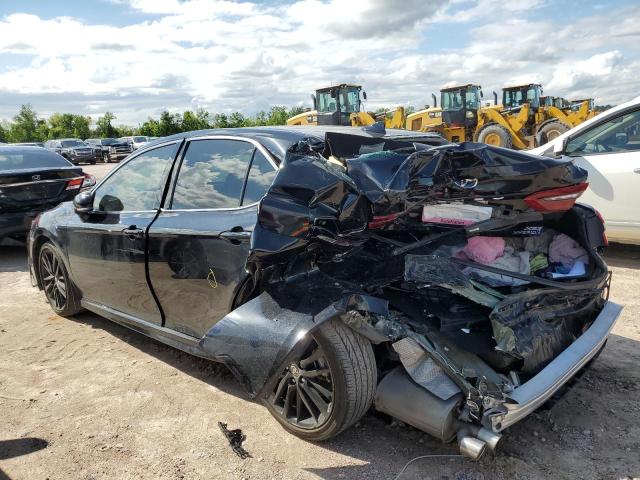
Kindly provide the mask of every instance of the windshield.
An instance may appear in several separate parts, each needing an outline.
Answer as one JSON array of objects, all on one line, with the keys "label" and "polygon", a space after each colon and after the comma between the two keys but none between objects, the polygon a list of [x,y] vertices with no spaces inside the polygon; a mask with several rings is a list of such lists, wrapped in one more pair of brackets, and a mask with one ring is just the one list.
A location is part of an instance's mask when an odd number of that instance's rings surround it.
[{"label": "windshield", "polygon": [[143,136],[135,136],[134,138],[133,136],[133,141],[138,143],[141,142],[146,142],[147,140],[147,138]]},{"label": "windshield", "polygon": [[321,113],[331,113],[336,111],[339,102],[341,112],[346,113],[350,113],[359,111],[359,89],[354,87],[352,88],[343,88],[339,90],[337,98],[333,98],[329,90],[318,92],[317,97],[317,110]]},{"label": "windshield", "polygon": [[525,86],[517,89],[503,90],[503,106],[506,108],[510,108],[522,106],[526,101],[533,107],[538,107],[540,100],[540,89],[536,84],[534,86]]},{"label": "windshield", "polygon": [[5,170],[40,168],[68,167],[73,165],[61,156],[48,150],[37,148],[29,149],[25,151],[15,151],[18,149],[4,149],[0,147],[0,171]]},{"label": "windshield", "polygon": [[61,146],[64,148],[81,147],[85,147],[88,145],[83,142],[79,140],[63,140],[62,142],[61,140]]},{"label": "windshield", "polygon": [[105,138],[107,139],[103,139],[100,141],[102,145],[108,146],[109,145],[113,145],[117,143],[119,143],[117,139],[113,138]]},{"label": "windshield", "polygon": [[462,95],[460,90],[456,90],[454,91],[450,91],[442,92],[441,97],[441,103],[443,110],[458,110],[462,109],[463,105]]}]

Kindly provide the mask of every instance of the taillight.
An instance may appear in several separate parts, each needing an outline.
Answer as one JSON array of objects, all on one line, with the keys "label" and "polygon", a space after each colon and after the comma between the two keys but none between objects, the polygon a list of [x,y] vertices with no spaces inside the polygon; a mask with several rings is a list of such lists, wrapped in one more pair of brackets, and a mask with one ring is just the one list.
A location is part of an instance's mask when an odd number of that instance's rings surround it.
[{"label": "taillight", "polygon": [[588,187],[588,183],[580,183],[580,184],[563,187],[537,192],[525,197],[525,201],[529,206],[535,210],[543,212],[559,212],[568,210],[572,208],[578,198]]},{"label": "taillight", "polygon": [[66,190],[70,190],[79,189],[82,185],[84,181],[84,177],[77,177],[79,178],[74,178],[69,180],[67,183]]},{"label": "taillight", "polygon": [[399,216],[398,212],[393,214],[378,216],[374,216],[372,220],[368,224],[369,229],[377,229],[381,228],[385,225],[393,221]]},{"label": "taillight", "polygon": [[84,177],[82,185],[82,188],[85,189],[89,188],[95,185],[96,184],[96,180],[95,176],[87,173],[84,173]]},{"label": "taillight", "polygon": [[605,247],[609,247],[609,243],[608,238],[606,232],[606,225],[603,217],[600,212],[596,209],[594,207],[594,210],[597,216],[602,223],[603,227],[602,239],[604,248]]}]

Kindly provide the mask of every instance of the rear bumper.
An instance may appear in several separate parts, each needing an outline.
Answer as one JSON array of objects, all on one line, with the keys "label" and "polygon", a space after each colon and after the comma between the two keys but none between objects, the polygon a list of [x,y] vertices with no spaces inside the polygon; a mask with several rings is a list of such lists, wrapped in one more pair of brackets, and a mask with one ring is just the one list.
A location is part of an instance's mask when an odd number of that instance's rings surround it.
[{"label": "rear bumper", "polygon": [[501,407],[485,411],[483,418],[483,426],[498,432],[517,422],[537,409],[584,367],[590,360],[596,356],[605,343],[613,326],[621,313],[623,307],[612,302],[607,303],[589,329],[585,332],[533,378],[513,391],[509,396],[511,401],[504,403]]},{"label": "rear bumper", "polygon": [[[7,237],[7,236],[27,234],[30,230],[32,221],[41,212],[38,210],[13,213],[4,213],[0,214],[0,238]],[[44,211],[47,208],[43,208]]]}]

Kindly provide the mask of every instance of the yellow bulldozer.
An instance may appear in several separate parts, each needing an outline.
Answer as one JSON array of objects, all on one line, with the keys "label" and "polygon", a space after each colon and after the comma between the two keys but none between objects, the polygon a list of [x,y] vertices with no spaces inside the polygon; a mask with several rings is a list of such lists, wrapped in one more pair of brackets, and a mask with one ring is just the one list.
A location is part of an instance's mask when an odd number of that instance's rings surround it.
[{"label": "yellow bulldozer", "polygon": [[339,84],[318,89],[312,96],[314,109],[303,112],[288,119],[286,125],[332,125],[355,126],[368,126],[380,121],[384,122],[386,128],[403,128],[405,123],[405,111],[403,107],[397,107],[395,111],[375,113],[363,111],[363,100],[367,100],[367,95],[361,85],[349,84]]}]

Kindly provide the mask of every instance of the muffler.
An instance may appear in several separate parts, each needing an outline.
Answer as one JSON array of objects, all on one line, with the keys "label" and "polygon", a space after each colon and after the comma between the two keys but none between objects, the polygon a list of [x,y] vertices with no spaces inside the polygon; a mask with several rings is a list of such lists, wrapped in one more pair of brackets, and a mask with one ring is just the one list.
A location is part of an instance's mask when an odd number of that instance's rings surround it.
[{"label": "muffler", "polygon": [[457,408],[464,397],[459,393],[446,400],[441,399],[415,383],[411,379],[403,367],[399,366],[384,377],[378,385],[374,402],[376,410],[383,412],[415,427],[447,443],[456,438],[458,442],[461,453],[475,460],[479,459],[487,450],[495,451],[503,436],[483,427],[460,421],[456,419]]},{"label": "muffler", "polygon": [[462,393],[456,394],[447,400],[440,399],[412,381],[403,367],[399,366],[384,377],[378,385],[374,402],[376,410],[383,412],[428,433],[444,442],[449,442],[455,437],[459,422],[455,420],[456,408],[463,398]]}]

